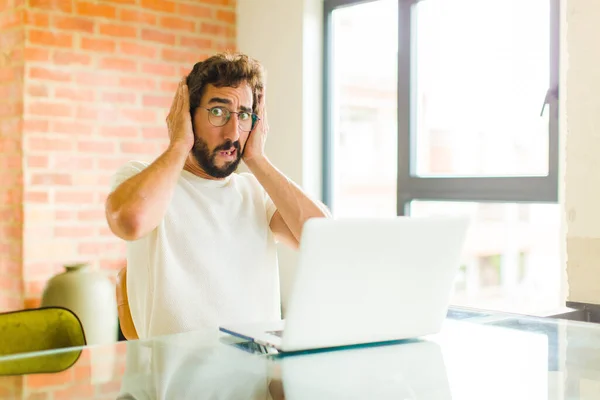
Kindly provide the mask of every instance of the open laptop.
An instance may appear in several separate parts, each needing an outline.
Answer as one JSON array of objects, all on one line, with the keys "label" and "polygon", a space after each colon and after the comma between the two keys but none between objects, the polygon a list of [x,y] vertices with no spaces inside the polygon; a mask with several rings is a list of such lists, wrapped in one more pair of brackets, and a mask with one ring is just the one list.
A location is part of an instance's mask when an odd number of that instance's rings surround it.
[{"label": "open laptop", "polygon": [[468,226],[468,219],[460,217],[395,217],[390,218],[338,219],[311,219],[305,225],[302,233],[297,270],[292,286],[285,321],[220,326],[220,330],[281,352],[290,352],[409,339],[439,332],[446,315]]}]

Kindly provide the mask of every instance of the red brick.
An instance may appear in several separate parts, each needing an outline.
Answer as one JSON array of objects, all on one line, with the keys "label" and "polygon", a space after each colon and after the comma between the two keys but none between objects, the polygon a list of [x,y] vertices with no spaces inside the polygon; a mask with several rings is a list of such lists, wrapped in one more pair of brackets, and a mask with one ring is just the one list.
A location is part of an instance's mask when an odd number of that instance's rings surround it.
[{"label": "red brick", "polygon": [[114,6],[110,5],[93,2],[83,1],[78,1],[76,5],[76,10],[79,15],[86,16],[105,18],[116,18],[116,9]]},{"label": "red brick", "polygon": [[75,82],[79,85],[84,85],[97,87],[118,86],[119,84],[119,77],[110,71],[90,71],[87,70],[83,71],[78,71],[73,73]]},{"label": "red brick", "polygon": [[37,192],[29,191],[25,194],[24,198],[26,202],[33,203],[41,203],[45,204],[48,203],[49,199],[48,193],[44,192]]},{"label": "red brick", "polygon": [[71,204],[88,204],[94,202],[94,192],[88,191],[62,191],[56,190],[55,194],[54,199],[56,203]]},{"label": "red brick", "polygon": [[95,94],[93,90],[81,88],[57,87],[55,90],[55,97],[59,99],[64,99],[76,101],[84,101],[91,102],[95,100]]},{"label": "red brick", "polygon": [[30,96],[35,97],[48,97],[49,93],[47,85],[43,85],[29,84],[27,87],[26,93]]},{"label": "red brick", "polygon": [[91,56],[87,54],[84,54],[76,52],[59,51],[55,51],[52,58],[53,58],[54,64],[59,65],[68,65],[73,64],[86,65],[90,65],[92,60]]},{"label": "red brick", "polygon": [[95,26],[94,21],[90,19],[78,17],[64,16],[56,15],[53,19],[53,26],[56,28],[66,30],[81,31],[79,32],[93,33]]},{"label": "red brick", "polygon": [[12,82],[18,80],[22,72],[21,73],[21,68],[17,67],[7,66],[3,67],[0,67],[0,81],[8,82]]},{"label": "red brick", "polygon": [[65,185],[71,185],[72,183],[71,176],[68,174],[58,174],[33,174],[31,180],[31,185],[45,185],[49,186],[54,185],[64,186]]},{"label": "red brick", "polygon": [[115,103],[132,104],[136,103],[137,97],[136,93],[128,92],[106,92],[102,93],[101,100],[104,102]]},{"label": "red brick", "polygon": [[49,199],[48,193],[44,192],[38,192],[28,191],[25,195],[25,200],[26,202],[35,203],[41,203],[45,204],[48,203]]},{"label": "red brick", "polygon": [[7,30],[22,25],[25,19],[24,13],[20,10],[12,10],[7,12],[1,13],[0,11],[0,30]]},{"label": "red brick", "polygon": [[23,128],[24,132],[48,132],[49,128],[49,121],[47,120],[37,120],[29,118],[26,118],[23,123]]},{"label": "red brick", "polygon": [[28,135],[26,139],[27,148],[32,151],[42,151],[46,152],[57,151],[68,151],[72,150],[74,146],[73,141],[69,139],[65,139],[49,138],[44,136],[36,135]]},{"label": "red brick", "polygon": [[14,30],[15,29],[3,32],[2,35],[3,49],[14,49],[20,47],[24,43],[25,39],[24,31],[20,29]]},{"label": "red brick", "polygon": [[144,107],[158,107],[162,108],[169,109],[173,101],[173,96],[161,96],[149,95],[145,95],[142,102]]},{"label": "red brick", "polygon": [[142,65],[142,72],[154,75],[175,76],[176,72],[175,66],[163,63],[146,63]]},{"label": "red brick", "polygon": [[102,210],[87,210],[83,211],[79,211],[77,214],[77,219],[81,221],[85,221],[102,220],[105,218],[105,212]]},{"label": "red brick", "polygon": [[173,93],[174,96],[178,86],[178,80],[168,81],[170,80],[166,80],[161,82],[160,86],[160,90],[166,92]]},{"label": "red brick", "polygon": [[120,52],[129,56],[139,56],[149,58],[156,58],[157,50],[156,46],[150,46],[132,42],[128,42],[122,41],[119,45]]},{"label": "red brick", "polygon": [[34,115],[52,117],[69,117],[73,115],[73,110],[72,105],[61,103],[37,102],[33,102],[28,104],[28,115]]},{"label": "red brick", "polygon": [[145,8],[157,11],[164,12],[174,13],[176,8],[175,6],[175,2],[166,0],[141,0],[141,4],[143,8]]},{"label": "red brick", "polygon": [[156,81],[151,78],[127,77],[123,77],[119,79],[119,85],[121,88],[130,89],[137,90],[135,91],[154,90],[156,87]]},{"label": "red brick", "polygon": [[28,0],[29,7],[42,9],[50,11],[60,11],[68,13],[72,13],[72,0]]},{"label": "red brick", "polygon": [[98,163],[99,169],[106,170],[114,172],[115,171],[126,163],[132,158],[128,157],[124,158],[122,157],[118,158],[112,157],[106,158],[99,158]]},{"label": "red brick", "polygon": [[9,117],[13,117],[19,115],[21,115],[23,107],[22,103],[20,102],[18,103],[11,103],[4,105],[0,108],[0,119]]},{"label": "red brick", "polygon": [[151,154],[155,152],[156,148],[155,143],[149,142],[121,142],[120,148],[123,153],[142,154]]},{"label": "red brick", "polygon": [[71,79],[71,74],[67,71],[56,70],[39,67],[31,66],[29,72],[29,77],[32,79],[36,79],[54,81],[65,82],[69,82]]},{"label": "red brick", "polygon": [[104,253],[108,251],[113,251],[122,247],[123,245],[117,242],[96,242],[92,243],[81,243],[78,247],[78,252],[83,255],[96,255]]},{"label": "red brick", "polygon": [[166,61],[177,62],[182,62],[194,64],[200,60],[198,52],[192,51],[185,51],[166,48],[167,49],[163,49],[161,59]]},{"label": "red brick", "polygon": [[46,31],[42,31],[34,29],[30,29],[28,32],[29,43],[33,44],[37,44],[45,46],[61,47],[65,47],[69,48],[73,46],[73,36],[67,33],[55,33]]},{"label": "red brick", "polygon": [[[0,137],[0,154],[3,153],[16,152],[20,150],[20,147],[21,141],[14,138]],[[0,129],[1,128],[5,127],[2,125],[0,125]],[[15,127],[16,130],[19,127]]]},{"label": "red brick", "polygon": [[43,48],[29,47],[24,48],[24,57],[26,62],[29,61],[33,62],[37,61],[48,62],[50,58],[50,53],[49,49]]},{"label": "red brick", "polygon": [[81,38],[81,48],[85,50],[90,50],[100,52],[114,52],[116,49],[116,42],[113,40],[107,39],[85,38]]},{"label": "red brick", "polygon": [[168,138],[168,132],[166,127],[158,128],[160,127],[146,127],[142,128],[142,137],[152,139],[157,138],[161,138],[165,139]]},{"label": "red brick", "polygon": [[64,169],[74,171],[86,170],[90,170],[94,168],[94,159],[86,156],[71,156],[69,157],[55,157],[55,158],[52,164],[52,168],[59,169]]},{"label": "red brick", "polygon": [[94,398],[94,386],[89,384],[68,385],[66,389],[56,390],[53,398],[56,400],[69,400],[77,398],[85,398],[89,399]]},{"label": "red brick", "polygon": [[106,69],[110,70],[114,70],[126,72],[137,72],[137,62],[134,60],[119,58],[109,57],[111,58],[105,58],[99,61],[99,68],[104,70]]},{"label": "red brick", "polygon": [[[45,12],[37,12],[30,10],[26,10],[25,15],[25,23],[30,26],[39,27],[49,27],[50,15]],[[70,1],[69,4],[70,7]]]},{"label": "red brick", "polygon": [[235,5],[235,1],[237,0],[203,0],[203,3],[215,5],[228,6],[230,6]]},{"label": "red brick", "polygon": [[11,170],[11,169],[15,170],[21,167],[21,158],[19,154],[17,153],[18,154],[10,155],[3,155],[0,159],[0,170]]},{"label": "red brick", "polygon": [[213,16],[213,9],[209,7],[197,5],[186,4],[179,2],[177,5],[177,14],[180,15],[192,16],[193,17],[211,19]]},{"label": "red brick", "polygon": [[146,41],[150,41],[164,44],[169,45],[175,45],[176,39],[176,35],[152,29],[145,28],[147,29],[142,29],[141,35],[142,39]]},{"label": "red brick", "polygon": [[81,152],[85,152],[96,153],[100,154],[103,153],[111,153],[115,151],[115,143],[111,142],[99,141],[88,140],[84,141],[80,141],[77,145],[77,150]]},{"label": "red brick", "polygon": [[77,239],[93,236],[95,231],[94,227],[86,226],[65,226],[63,227],[59,226],[54,229],[54,234],[56,238],[64,237],[79,238]]},{"label": "red brick", "polygon": [[68,369],[62,372],[48,374],[30,375],[25,376],[25,387],[32,388],[42,388],[46,389],[48,387],[62,385],[71,383],[73,376],[72,370]]},{"label": "red brick", "polygon": [[[200,49],[210,49],[213,45],[213,41],[209,39],[194,37],[181,37],[180,40],[181,45],[185,47],[192,47]],[[207,57],[205,56],[200,56],[199,54],[198,59],[201,60]]]},{"label": "red brick", "polygon": [[124,109],[121,109],[120,112],[121,116],[126,120],[132,120],[130,121],[146,124],[156,123],[156,119],[157,113],[153,110]]},{"label": "red brick", "polygon": [[182,18],[174,17],[164,17],[160,19],[159,24],[162,27],[167,28],[171,30],[180,30],[184,31],[193,32],[196,30],[196,24],[194,21],[190,21]]},{"label": "red brick", "polygon": [[92,107],[84,106],[79,106],[77,107],[76,114],[76,118],[78,119],[91,120],[95,120],[97,119],[99,114],[98,110]]},{"label": "red brick", "polygon": [[234,35],[234,31],[230,29],[230,28],[226,26],[203,22],[200,28],[200,32],[217,36],[221,37],[219,38],[231,37]]},{"label": "red brick", "polygon": [[99,31],[101,35],[113,36],[118,37],[123,37],[134,38],[138,36],[138,28],[131,26],[127,25],[111,24],[100,24]]},{"label": "red brick", "polygon": [[217,10],[216,15],[216,19],[230,24],[235,24],[236,22],[236,13],[233,11]]},{"label": "red brick", "polygon": [[136,126],[129,125],[125,126],[104,126],[100,128],[100,136],[105,137],[110,137],[129,138],[138,136],[138,129]]},{"label": "red brick", "polygon": [[157,17],[153,14],[146,12],[135,10],[123,9],[119,11],[119,19],[126,22],[132,22],[153,25],[155,25],[157,21]]},{"label": "red brick", "polygon": [[47,168],[49,164],[49,160],[48,156],[45,155],[41,156],[35,156],[31,155],[27,157],[27,166],[30,168]]},{"label": "red brick", "polygon": [[94,130],[94,126],[84,123],[77,121],[53,121],[51,125],[51,131],[55,133],[71,134],[76,136],[79,135],[90,135]]}]

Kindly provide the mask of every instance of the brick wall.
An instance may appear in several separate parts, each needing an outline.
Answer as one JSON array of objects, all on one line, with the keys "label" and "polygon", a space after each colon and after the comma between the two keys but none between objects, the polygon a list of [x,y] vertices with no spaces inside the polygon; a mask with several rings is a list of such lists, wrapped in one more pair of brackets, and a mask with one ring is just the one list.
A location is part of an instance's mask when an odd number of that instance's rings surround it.
[{"label": "brick wall", "polygon": [[23,80],[24,64],[23,60],[24,28],[22,20],[24,8],[18,0],[0,0],[0,278],[0,310],[21,308],[23,303],[22,292],[22,205],[23,184],[21,159],[23,90]]},{"label": "brick wall", "polygon": [[[217,50],[235,49],[235,0],[112,0],[94,1],[72,0],[28,0],[26,14],[25,68],[23,146],[24,203],[23,270],[25,304],[29,307],[38,305],[43,287],[50,276],[61,270],[63,264],[71,262],[88,262],[114,276],[117,269],[124,265],[125,245],[111,234],[105,222],[103,209],[110,177],[119,166],[131,159],[152,160],[167,144],[165,119],[178,81],[198,61]],[[20,137],[16,134],[11,146],[18,147]],[[4,162],[19,160],[11,153]],[[19,195],[17,190],[10,192],[13,197]],[[20,199],[10,200],[16,205]],[[12,232],[16,238],[20,232]]]}]

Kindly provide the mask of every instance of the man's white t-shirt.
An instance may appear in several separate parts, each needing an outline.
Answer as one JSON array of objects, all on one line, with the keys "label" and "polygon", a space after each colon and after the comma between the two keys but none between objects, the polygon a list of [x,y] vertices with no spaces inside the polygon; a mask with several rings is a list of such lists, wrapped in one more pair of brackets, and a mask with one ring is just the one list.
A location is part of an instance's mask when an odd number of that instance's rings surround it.
[{"label": "man's white t-shirt", "polygon": [[[139,337],[144,338],[193,330],[218,329],[219,325],[230,323],[247,323],[280,320],[280,294],[276,243],[269,224],[276,207],[256,178],[250,173],[235,173],[222,180],[208,180],[182,170],[165,216],[157,227],[143,238],[127,242],[127,283],[129,304],[133,321]],[[148,163],[133,161],[123,166],[114,176],[111,186],[113,190],[121,183],[146,168]]]}]

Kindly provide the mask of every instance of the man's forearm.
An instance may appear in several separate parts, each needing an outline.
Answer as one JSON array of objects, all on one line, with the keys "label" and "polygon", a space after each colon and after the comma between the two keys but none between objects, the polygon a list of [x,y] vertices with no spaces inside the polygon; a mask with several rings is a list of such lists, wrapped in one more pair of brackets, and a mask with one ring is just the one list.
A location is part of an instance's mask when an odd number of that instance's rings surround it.
[{"label": "man's forearm", "polygon": [[125,181],[111,193],[106,202],[106,217],[111,230],[118,236],[126,240],[135,240],[145,235],[155,228],[163,217],[171,200],[177,180],[182,170],[189,151],[182,147],[172,145],[150,165],[139,173]]},{"label": "man's forearm", "polygon": [[265,157],[257,157],[246,162],[247,166],[254,175],[270,197],[295,238],[299,241],[301,236],[302,228],[304,224],[308,219],[316,217],[329,217],[330,213],[322,203],[312,200],[303,192],[299,186],[289,179],[281,172]]}]

